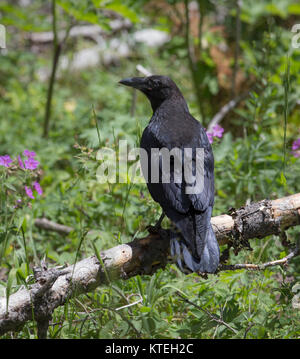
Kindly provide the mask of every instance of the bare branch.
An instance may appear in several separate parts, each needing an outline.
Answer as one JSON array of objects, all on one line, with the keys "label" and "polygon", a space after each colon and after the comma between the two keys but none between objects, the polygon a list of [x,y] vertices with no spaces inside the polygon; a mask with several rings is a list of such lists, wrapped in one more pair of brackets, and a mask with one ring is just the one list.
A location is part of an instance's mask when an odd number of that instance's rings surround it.
[{"label": "bare branch", "polygon": [[144,76],[149,77],[147,76],[152,76],[152,73],[150,71],[140,64],[139,63],[136,67],[137,71],[144,75]]},{"label": "bare branch", "polygon": [[243,100],[247,98],[249,94],[249,91],[246,92],[234,98],[224,105],[214,116],[210,122],[207,129],[208,132],[212,132],[213,127],[221,122],[226,115],[233,109]]},{"label": "bare branch", "polygon": [[34,223],[36,227],[46,230],[54,231],[63,235],[66,235],[73,231],[73,228],[68,226],[62,225],[49,220],[45,218],[37,218]]},{"label": "bare branch", "polygon": [[242,264],[226,265],[224,264],[219,267],[219,271],[226,270],[238,270],[242,269],[253,270],[263,270],[269,267],[280,265],[281,266],[286,266],[290,261],[293,258],[299,254],[299,245],[297,244],[295,248],[291,253],[284,257],[284,258],[272,261],[267,262],[262,264],[254,264],[246,263]]}]

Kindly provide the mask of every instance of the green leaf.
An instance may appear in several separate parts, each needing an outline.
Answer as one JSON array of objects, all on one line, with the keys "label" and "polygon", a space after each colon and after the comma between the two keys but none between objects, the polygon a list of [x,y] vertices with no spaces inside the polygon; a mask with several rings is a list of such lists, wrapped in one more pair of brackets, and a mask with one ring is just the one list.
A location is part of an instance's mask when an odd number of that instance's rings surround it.
[{"label": "green leaf", "polygon": [[300,5],[295,3],[288,6],[288,12],[289,14],[300,15]]},{"label": "green leaf", "polygon": [[280,182],[285,188],[287,183],[286,181],[286,178],[283,172],[281,172],[280,178]]},{"label": "green leaf", "polygon": [[27,227],[27,222],[26,215],[22,215],[22,216],[18,218],[17,223],[17,230],[19,231],[21,227],[22,227],[25,234]]},{"label": "green leaf", "polygon": [[109,4],[104,7],[106,9],[112,10],[126,18],[127,18],[134,23],[136,23],[140,20],[139,19],[136,13],[131,9],[124,5],[119,1],[113,1],[113,2]]},{"label": "green leaf", "polygon": [[151,308],[150,307],[142,306],[139,310],[143,313],[150,312],[151,310]]},{"label": "green leaf", "polygon": [[76,19],[81,21],[85,21],[89,22],[93,24],[97,24],[101,26],[100,20],[96,12],[96,9],[89,6],[88,6],[86,2],[82,1],[81,1],[79,5],[78,2],[74,3],[71,1],[61,0],[57,0],[57,4],[67,13],[72,16]]},{"label": "green leaf", "polygon": [[16,268],[12,268],[14,269],[11,269],[8,275],[6,287],[6,309],[8,312],[9,299],[11,292],[13,282],[16,277]]},{"label": "green leaf", "polygon": [[5,182],[4,185],[5,187],[15,192],[17,192],[17,190],[11,183]]}]

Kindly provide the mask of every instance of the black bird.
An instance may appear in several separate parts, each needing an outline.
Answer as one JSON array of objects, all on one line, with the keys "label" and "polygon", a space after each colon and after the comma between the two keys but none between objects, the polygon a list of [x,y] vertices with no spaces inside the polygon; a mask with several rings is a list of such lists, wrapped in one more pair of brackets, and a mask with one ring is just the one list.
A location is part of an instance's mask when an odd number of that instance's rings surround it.
[{"label": "black bird", "polygon": [[[219,247],[210,222],[214,201],[214,161],[212,149],[204,129],[200,123],[190,113],[186,102],[178,87],[169,77],[154,75],[155,76],[126,78],[120,81],[121,84],[132,87],[139,90],[146,95],[152,106],[153,114],[148,125],[143,132],[140,147],[147,151],[148,157],[146,164],[141,161],[143,174],[147,179],[147,185],[153,199],[161,205],[163,211],[175,226],[178,231],[171,231],[171,254],[176,257],[176,263],[183,272],[190,272],[215,273],[219,263]],[[150,160],[151,151],[155,148],[166,148],[170,151],[175,148],[182,150],[193,149],[190,158],[192,165],[192,174],[195,174],[196,152],[197,147],[204,150],[203,176],[203,189],[200,193],[188,194],[186,190],[188,184],[185,180],[184,171],[187,172],[184,161],[188,160],[182,156],[182,169],[183,177],[181,183],[175,183],[175,171],[174,158],[170,160],[170,183],[163,183],[162,178],[164,174],[162,163],[162,155],[157,162]],[[159,179],[158,183],[151,182],[151,173],[158,169]]]}]

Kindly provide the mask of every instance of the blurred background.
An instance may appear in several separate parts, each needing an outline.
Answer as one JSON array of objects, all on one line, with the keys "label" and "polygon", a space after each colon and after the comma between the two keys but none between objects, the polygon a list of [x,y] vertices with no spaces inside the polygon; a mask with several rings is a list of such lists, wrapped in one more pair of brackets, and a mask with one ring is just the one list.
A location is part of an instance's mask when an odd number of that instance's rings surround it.
[{"label": "blurred background", "polygon": [[[94,253],[96,247],[101,250],[147,235],[146,226],[158,219],[160,211],[143,184],[99,184],[96,178],[97,162],[96,153],[102,146],[118,150],[118,140],[127,140],[130,145],[139,147],[140,136],[151,115],[151,108],[145,96],[117,84],[124,77],[158,74],[170,76],[177,84],[186,98],[191,112],[211,134],[220,125],[225,131],[213,138],[216,184],[214,215],[225,213],[231,208],[267,198],[273,199],[300,192],[299,175],[300,139],[300,26],[292,32],[294,25],[300,22],[300,3],[295,0],[262,0],[258,2],[247,0],[200,0],[196,1],[158,0],[119,1],[109,0],[2,0],[0,4],[0,24],[5,27],[6,43],[0,51],[0,156],[9,155],[14,162],[10,167],[0,166],[1,189],[0,236],[1,255],[0,290],[7,291],[7,280],[11,272],[10,290],[16,290],[44,256],[52,264],[71,263]],[[286,271],[274,267],[261,272],[224,272],[204,280],[193,275],[185,276],[172,265],[149,276],[131,278],[74,299],[55,312],[50,330],[50,338],[255,338],[300,337],[299,310],[292,307],[293,289],[300,279],[299,259],[295,259]],[[242,250],[236,257],[231,251],[229,262],[263,262],[283,257],[289,252],[274,235],[263,239],[251,241],[252,251]],[[223,317],[237,332],[210,321],[206,314],[173,296],[174,290],[182,290],[194,302]],[[34,224],[36,219],[42,217],[72,227],[73,231],[65,237],[57,233],[39,229]],[[35,152],[39,167],[33,171],[20,171],[17,159],[26,149]],[[36,332],[35,323],[29,323],[21,331],[8,337],[35,338]],[[128,303],[131,294],[142,296],[142,303],[118,312],[114,310]],[[27,190],[34,180],[39,183],[43,193],[36,189],[31,199]],[[297,232],[291,228],[287,236],[293,243]]]}]

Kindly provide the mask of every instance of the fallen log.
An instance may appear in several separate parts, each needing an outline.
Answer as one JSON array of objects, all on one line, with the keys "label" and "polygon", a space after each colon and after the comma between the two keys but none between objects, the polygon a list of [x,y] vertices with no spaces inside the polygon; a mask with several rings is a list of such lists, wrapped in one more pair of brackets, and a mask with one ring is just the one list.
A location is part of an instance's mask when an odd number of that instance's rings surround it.
[{"label": "fallen log", "polygon": [[[157,234],[150,234],[146,237],[103,251],[83,260],[65,268],[47,268],[44,263],[41,268],[34,268],[35,283],[27,288],[22,288],[8,297],[0,297],[0,336],[9,331],[19,330],[26,322],[35,319],[38,326],[38,336],[44,339],[54,309],[64,304],[70,297],[89,292],[117,278],[126,279],[139,274],[151,274],[159,268],[164,267],[168,261],[169,247],[168,230],[164,230]],[[220,245],[225,244],[232,245],[236,251],[249,246],[248,240],[254,238],[263,238],[271,234],[283,236],[284,232],[289,228],[300,224],[300,193],[275,200],[265,200],[247,205],[238,209],[231,209],[228,214],[212,217],[212,224]],[[298,253],[298,248],[283,260],[269,262],[265,265],[253,267],[253,265],[243,266],[237,268],[254,269],[264,268],[268,266],[285,264]],[[48,230],[57,230],[61,232],[62,227],[49,226],[46,219],[34,222],[39,227]],[[65,227],[67,232],[72,227]],[[230,269],[228,265],[226,269]]]},{"label": "fallen log", "polygon": [[[211,222],[220,245],[227,244],[233,241],[237,245],[239,240],[247,240],[253,238],[263,238],[271,234],[281,235],[286,229],[300,224],[300,193],[274,200],[265,200],[244,206],[237,210],[233,209],[229,209],[229,214],[225,214],[212,217]],[[74,230],[72,227],[59,224],[44,218],[35,219],[35,226],[41,229],[55,231],[61,234],[67,235]]]}]

